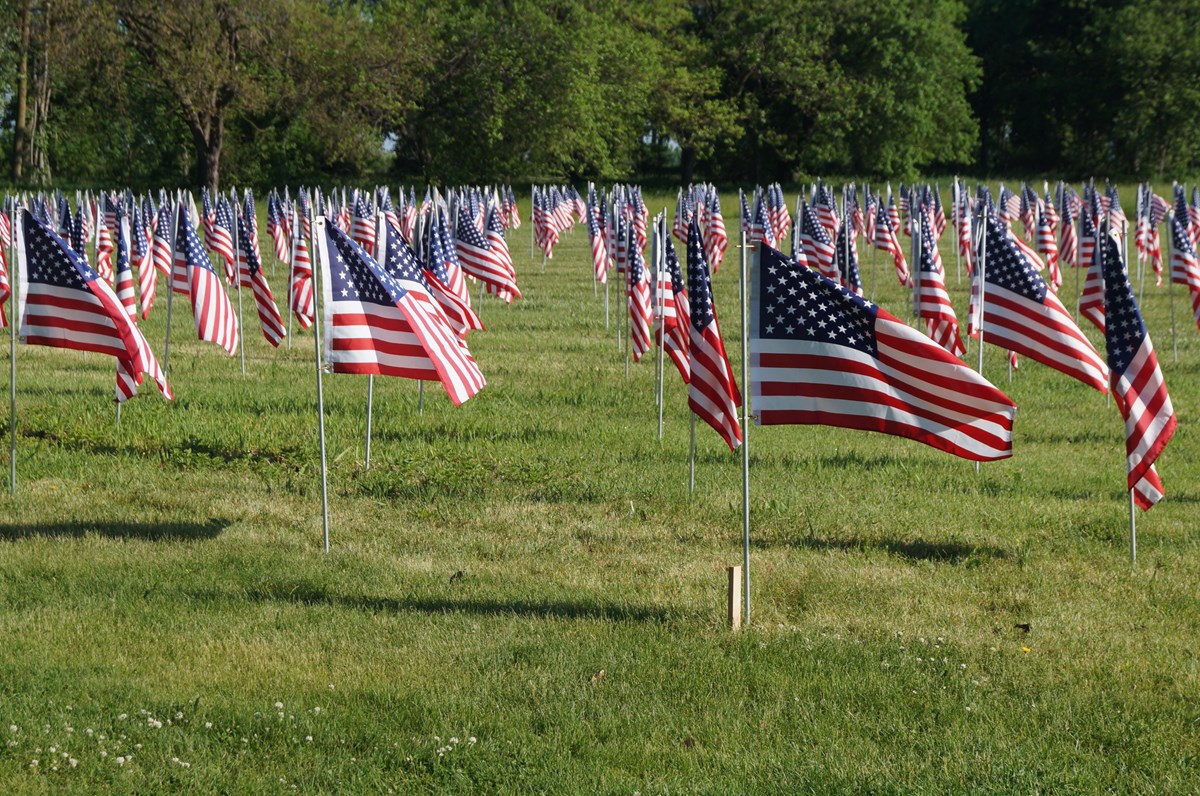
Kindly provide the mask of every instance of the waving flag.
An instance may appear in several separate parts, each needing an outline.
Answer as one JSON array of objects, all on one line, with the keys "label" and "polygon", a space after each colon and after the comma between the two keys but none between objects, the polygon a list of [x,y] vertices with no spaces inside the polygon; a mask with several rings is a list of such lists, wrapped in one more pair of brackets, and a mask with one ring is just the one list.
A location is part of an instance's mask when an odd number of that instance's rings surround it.
[{"label": "waving flag", "polygon": [[[51,229],[26,211],[23,216],[23,253],[26,267],[20,268],[20,334],[26,343],[113,355],[135,384],[142,382],[142,373],[149,373],[167,399],[173,398],[170,388],[149,346],[110,286]],[[118,381],[118,399],[121,387]]]},{"label": "waving flag", "polygon": [[652,317],[650,281],[642,254],[635,242],[629,251],[629,273],[626,285],[633,359],[636,363],[651,348],[651,325]]},{"label": "waving flag", "polygon": [[498,294],[509,303],[520,295],[514,276],[512,263],[503,240],[502,229],[499,234],[500,246],[494,246],[483,236],[464,208],[459,207],[457,217],[455,244],[459,261],[464,272],[482,281],[490,292]]},{"label": "waving flag", "polygon": [[137,303],[130,257],[129,236],[129,230],[128,223],[124,216],[124,208],[119,206],[116,213],[114,229],[116,233],[116,240],[115,291],[118,298],[130,319],[136,321],[138,313]]},{"label": "waving flag", "polygon": [[839,277],[835,260],[836,249],[825,228],[818,220],[814,211],[806,203],[802,203],[800,211],[799,230],[799,238],[805,259],[810,268],[815,268],[823,275],[837,283]]},{"label": "waving flag", "polygon": [[1036,240],[1038,253],[1044,257],[1050,273],[1050,287],[1055,293],[1062,282],[1062,276],[1058,261],[1059,253],[1057,243],[1047,215],[1044,211],[1039,211],[1037,225],[1037,236]]},{"label": "waving flag", "polygon": [[289,309],[295,316],[302,329],[308,329],[313,325],[315,318],[313,279],[313,271],[307,242],[296,221],[296,212],[294,209],[292,228],[297,233],[294,242],[294,253],[289,291]]},{"label": "waving flag", "polygon": [[665,269],[657,284],[658,293],[657,300],[661,318],[656,325],[656,343],[665,347],[665,352],[677,368],[685,385],[690,380],[688,348],[690,337],[690,308],[679,261],[673,244],[668,237],[664,242],[665,248]]},{"label": "waving flag", "polygon": [[1107,390],[1107,369],[1095,349],[1016,243],[1013,236],[994,215],[988,214],[986,221],[986,262],[983,268],[985,281],[983,316],[985,341],[1038,361],[1103,392]]},{"label": "waving flag", "polygon": [[[174,257],[174,270],[182,270],[187,276],[184,292],[190,294],[195,325],[200,340],[212,342],[220,346],[231,356],[237,352],[239,330],[236,312],[231,304],[220,279],[214,269],[186,212],[178,212]],[[169,226],[170,210],[164,205],[161,209],[160,226]]]},{"label": "waving flag", "polygon": [[597,202],[595,190],[593,186],[589,191],[587,214],[587,225],[592,253],[594,276],[597,281],[603,284],[607,282],[607,272],[609,265],[608,255],[603,228],[604,221],[601,208]]},{"label": "waving flag", "polygon": [[734,380],[720,333],[714,305],[709,272],[697,223],[694,219],[689,226],[688,245],[688,290],[690,306],[689,371],[689,406],[693,412],[707,423],[735,450],[742,443],[742,430],[736,413],[741,402],[741,395]]},{"label": "waving flag", "polygon": [[922,205],[915,215],[919,221],[920,237],[920,254],[918,288],[918,315],[926,321],[927,332],[930,338],[956,357],[962,357],[966,351],[962,341],[956,316],[944,283],[942,263],[926,208]]},{"label": "waving flag", "polygon": [[335,225],[318,221],[316,233],[324,296],[325,360],[335,372],[384,375],[441,382],[455,405],[459,405],[477,393],[485,384],[484,378],[460,340],[425,303],[419,300]]},{"label": "waving flag", "polygon": [[[721,209],[719,195],[715,188],[710,192],[706,201],[707,221],[704,230],[704,243],[706,255],[711,266],[712,273],[716,273],[723,261],[728,245],[728,237]],[[783,215],[787,217],[786,207]],[[787,221],[790,225],[790,216]]]},{"label": "waving flag", "polygon": [[[892,256],[898,279],[901,285],[912,285],[912,280],[905,257],[888,214],[888,210],[881,203],[877,210],[877,220],[875,226],[875,236],[873,242],[876,248]],[[894,209],[894,203],[890,207]]]},{"label": "waving flag", "polygon": [[1059,212],[1061,219],[1059,245],[1059,261],[1069,267],[1080,267],[1079,252],[1079,241],[1075,229],[1073,213],[1069,199],[1064,189],[1060,195],[1060,208]]},{"label": "waving flag", "polygon": [[1127,482],[1138,506],[1145,511],[1164,497],[1164,486],[1153,464],[1177,428],[1177,421],[1158,362],[1115,241],[1105,234],[1102,253],[1105,287],[1105,314],[1109,321],[1106,340],[1113,395],[1126,425]]},{"label": "waving flag", "polygon": [[370,208],[364,194],[355,190],[353,198],[353,213],[350,233],[353,241],[363,247],[366,252],[373,255],[376,227],[374,213]]},{"label": "waving flag", "polygon": [[1011,457],[1011,436],[1015,405],[1007,396],[931,340],[880,308],[809,269],[804,268],[765,246],[751,280],[750,366],[754,408],[760,424],[818,424],[873,431],[910,438],[969,460],[987,461]]},{"label": "waving flag", "polygon": [[286,334],[286,328],[262,269],[258,251],[253,246],[253,239],[245,217],[239,214],[236,222],[238,226],[237,247],[240,280],[239,284],[252,290],[263,335],[272,346],[278,346]]},{"label": "waving flag", "polygon": [[273,240],[276,259],[285,264],[290,264],[291,246],[283,206],[278,194],[273,191],[268,195],[268,231]]},{"label": "waving flag", "polygon": [[[775,246],[776,242],[773,229],[762,193],[756,193],[754,208],[749,223],[747,234],[747,247],[760,242],[770,246]],[[691,266],[689,261],[689,272]]]},{"label": "waving flag", "polygon": [[863,287],[858,262],[858,258],[852,229],[848,230],[847,222],[844,221],[841,226],[838,239],[836,243],[836,258],[839,277],[838,281],[840,285],[846,287],[859,296],[863,295]]},{"label": "waving flag", "polygon": [[400,281],[401,286],[421,297],[431,297],[431,301],[435,303],[437,312],[457,335],[464,338],[472,330],[483,330],[484,326],[472,309],[449,289],[438,275],[431,270],[422,268],[415,254],[395,228],[385,228],[383,242],[386,252],[385,261],[381,263],[390,275]]}]

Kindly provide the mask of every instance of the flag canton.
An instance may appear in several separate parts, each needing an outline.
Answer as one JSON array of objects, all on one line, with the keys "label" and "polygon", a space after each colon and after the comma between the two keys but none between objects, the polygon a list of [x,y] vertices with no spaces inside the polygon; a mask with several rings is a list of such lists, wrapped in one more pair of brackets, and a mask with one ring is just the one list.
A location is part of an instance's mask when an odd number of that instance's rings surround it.
[{"label": "flag canton", "polygon": [[253,241],[250,235],[245,215],[240,215],[238,219],[238,248],[247,265],[247,271],[250,276],[257,275],[261,265],[258,253],[253,245]]},{"label": "flag canton", "polygon": [[808,341],[842,345],[877,357],[877,343],[874,331],[874,324],[878,311],[875,305],[810,269],[801,267],[773,249],[764,246],[762,252],[760,280],[761,286],[758,333],[760,338]]},{"label": "flag canton", "polygon": [[488,245],[473,221],[469,218],[464,210],[460,209],[458,214],[456,234],[457,238],[470,246],[481,249],[487,249]]},{"label": "flag canton", "polygon": [[986,281],[1016,293],[1029,300],[1044,303],[1048,290],[1047,285],[1037,272],[1033,265],[1010,238],[1007,231],[995,216],[990,214],[987,218],[987,257],[984,269]]},{"label": "flag canton", "polygon": [[388,274],[396,279],[412,281],[425,284],[420,265],[412,251],[395,230],[389,226],[386,232],[386,256],[383,265]]},{"label": "flag canton", "polygon": [[125,233],[123,213],[118,211],[117,220],[117,227],[114,231],[116,244],[116,265],[115,269],[118,273],[130,269],[130,261],[128,241]]},{"label": "flag canton", "polygon": [[486,229],[490,232],[500,233],[503,236],[504,230],[496,205],[492,203],[489,207],[486,217]]},{"label": "flag canton", "polygon": [[832,244],[829,236],[823,225],[816,223],[815,218],[815,209],[810,211],[807,207],[803,209],[803,234],[812,238],[815,242],[824,246],[831,246]]},{"label": "flag canton", "polygon": [[230,232],[233,226],[232,219],[232,209],[228,201],[222,197],[218,204],[215,217],[215,225]]},{"label": "flag canton", "polygon": [[441,215],[439,210],[438,219],[429,235],[429,268],[443,284],[448,285],[450,280],[448,267],[449,261],[446,242],[439,228],[441,220]]},{"label": "flag canton", "polygon": [[629,267],[629,284],[632,287],[646,280],[643,257],[637,245],[636,244],[629,247],[628,259]]},{"label": "flag canton", "polygon": [[689,225],[688,244],[688,290],[691,307],[691,322],[696,331],[704,331],[715,319],[711,286],[707,264],[697,222],[693,219]]},{"label": "flag canton", "polygon": [[394,306],[407,294],[402,285],[334,224],[326,224],[326,234],[329,245],[331,290],[333,301],[353,301],[370,303],[382,306]]},{"label": "flag canton", "polygon": [[[197,233],[186,213],[182,212],[179,215],[179,226],[182,233],[183,252],[188,266],[202,268],[216,274]],[[164,205],[160,211],[163,217],[160,221],[161,229],[166,230],[170,220],[170,210]]]},{"label": "flag canton", "polygon": [[26,221],[25,248],[29,264],[29,282],[69,288],[82,289],[86,283],[97,279],[97,273],[56,234],[27,212]]},{"label": "flag canton", "polygon": [[668,242],[665,248],[666,269],[670,275],[673,293],[678,294],[684,292],[684,284],[680,264],[673,244]]},{"label": "flag canton", "polygon": [[1181,221],[1178,213],[1171,219],[1170,223],[1172,234],[1172,243],[1175,251],[1180,253],[1181,256],[1186,257],[1194,255],[1193,248],[1186,229],[1187,225],[1187,220],[1185,216]]},{"label": "flag canton", "polygon": [[919,212],[920,222],[920,260],[919,267],[922,272],[941,272],[936,264],[933,256],[937,245],[933,235],[928,215],[923,207]]},{"label": "flag canton", "polygon": [[1105,284],[1105,333],[1108,364],[1113,375],[1113,382],[1123,375],[1147,336],[1147,331],[1122,262],[1116,241],[1109,235],[1105,235],[1101,245],[1101,263]]}]

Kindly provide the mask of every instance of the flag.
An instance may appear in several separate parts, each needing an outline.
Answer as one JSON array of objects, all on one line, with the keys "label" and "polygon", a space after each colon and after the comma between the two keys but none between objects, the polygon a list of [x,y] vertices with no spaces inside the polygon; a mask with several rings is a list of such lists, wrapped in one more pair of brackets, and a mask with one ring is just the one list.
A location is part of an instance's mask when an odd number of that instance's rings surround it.
[{"label": "flag", "polygon": [[[707,222],[704,229],[704,244],[707,258],[714,274],[722,263],[728,246],[728,237],[721,209],[719,195],[715,188],[709,194],[706,205],[707,215]],[[784,218],[789,217],[784,207]]]},{"label": "flag", "polygon": [[1182,189],[1177,189],[1176,210],[1170,221],[1172,239],[1170,279],[1174,283],[1186,285],[1189,290],[1195,322],[1200,326],[1200,263],[1197,258],[1197,253],[1188,235],[1187,208]]},{"label": "flag", "polygon": [[[456,237],[454,241],[459,261],[464,272],[482,281],[491,292],[502,295],[508,303],[521,295],[514,278],[512,263],[506,248],[502,249],[490,245],[468,214],[466,207],[459,207],[457,213]],[[499,238],[503,245],[502,230]]]},{"label": "flag", "polygon": [[276,259],[285,264],[290,264],[291,246],[283,207],[278,194],[273,191],[268,195],[267,207],[268,211],[268,231],[273,240]]},{"label": "flag", "polygon": [[1103,276],[1105,283],[1105,313],[1109,321],[1106,337],[1107,356],[1111,374],[1112,392],[1126,426],[1127,483],[1137,505],[1145,511],[1164,497],[1164,486],[1153,464],[1177,428],[1177,421],[1151,341],[1145,326],[1116,243],[1110,236],[1105,235],[1102,245]]},{"label": "flag", "polygon": [[[875,226],[875,236],[873,242],[876,248],[892,256],[898,279],[901,285],[912,285],[912,280],[905,257],[888,214],[889,209],[880,204],[877,210],[877,218]],[[890,209],[894,209],[896,205],[892,204]]]},{"label": "flag", "polygon": [[627,292],[627,302],[630,320],[630,337],[634,362],[638,362],[643,354],[651,348],[651,294],[649,278],[642,254],[635,240],[629,251],[629,271],[626,288]]},{"label": "flag", "polygon": [[239,214],[237,220],[238,229],[237,246],[239,281],[240,287],[247,287],[252,290],[263,335],[272,346],[278,346],[286,334],[285,325],[263,271],[259,252],[253,245],[253,239],[246,216]]},{"label": "flag", "polygon": [[[1096,350],[1083,334],[1065,308],[1015,242],[1013,234],[1005,228],[994,214],[986,215],[986,259],[976,273],[977,281],[982,270],[985,283],[983,294],[983,327],[985,341],[1042,363],[1103,392],[1107,390],[1107,369]],[[977,288],[973,301],[979,301]]]},{"label": "flag", "polygon": [[1062,282],[1062,276],[1058,261],[1059,252],[1056,240],[1047,214],[1043,211],[1039,211],[1037,225],[1037,236],[1036,240],[1038,253],[1045,257],[1045,261],[1050,273],[1050,287],[1055,293]]},{"label": "flag", "polygon": [[1079,300],[1078,308],[1080,313],[1097,327],[1103,335],[1105,331],[1104,306],[1104,286],[1099,248],[1095,245],[1096,233],[1093,229],[1092,242],[1088,247],[1089,259],[1083,288]]},{"label": "flag", "polygon": [[353,213],[350,233],[353,241],[363,247],[366,252],[373,255],[374,251],[375,235],[376,226],[373,211],[369,208],[365,195],[355,190],[353,198]]},{"label": "flag", "polygon": [[668,237],[664,242],[665,265],[662,277],[657,281],[659,293],[657,297],[660,318],[656,328],[656,343],[665,347],[665,351],[680,373],[684,384],[690,381],[688,358],[690,331],[690,309],[679,261],[673,244]]},{"label": "flag", "polygon": [[121,401],[121,368],[135,385],[142,383],[142,373],[149,373],[166,399],[174,399],[169,386],[149,346],[111,287],[50,228],[26,211],[23,215],[23,243],[24,267],[20,268],[21,292],[19,333],[26,343],[113,355],[119,363],[117,391]]},{"label": "flag", "polygon": [[459,405],[477,393],[485,384],[484,378],[460,340],[425,303],[417,299],[358,245],[333,224],[318,222],[316,233],[324,296],[324,361],[332,366],[333,372],[386,375],[414,379],[440,381],[454,404]]},{"label": "flag", "polygon": [[302,329],[308,329],[313,325],[315,318],[313,278],[312,266],[307,242],[296,221],[296,212],[294,209],[292,228],[295,232],[294,243],[294,253],[289,291],[289,309],[295,316]]},{"label": "flag", "polygon": [[234,231],[233,210],[231,205],[225,197],[219,197],[214,215],[210,245],[211,250],[222,258],[226,277],[228,284],[234,284],[236,279],[236,272],[235,268],[236,258],[233,243]]},{"label": "flag", "polygon": [[1059,212],[1061,218],[1060,227],[1059,250],[1059,262],[1071,267],[1080,267],[1079,252],[1079,241],[1075,229],[1073,213],[1069,199],[1063,189],[1060,202],[1061,208]]},{"label": "flag", "polygon": [[11,291],[8,263],[8,255],[12,239],[12,225],[11,225],[8,211],[0,211],[0,328],[7,328],[8,322],[3,305],[10,295]]},{"label": "flag", "polygon": [[960,358],[967,352],[962,341],[956,316],[944,283],[942,263],[926,208],[922,205],[915,215],[919,221],[920,247],[919,277],[917,281],[918,291],[918,316],[925,319],[928,336],[950,353]]},{"label": "flag", "polygon": [[[174,270],[182,270],[188,275],[184,292],[190,295],[195,325],[199,339],[217,344],[232,356],[237,351],[239,330],[236,313],[226,293],[221,280],[213,267],[186,212],[178,212],[174,254]],[[164,205],[160,210],[160,226],[166,227],[171,217],[170,210]]]},{"label": "flag", "polygon": [[689,407],[699,417],[707,423],[735,450],[742,443],[742,433],[736,410],[741,403],[741,395],[734,380],[720,333],[714,305],[709,272],[697,223],[693,218],[689,226],[688,243],[688,293],[690,305],[690,333],[688,353],[689,375]]},{"label": "flag", "polygon": [[835,261],[836,249],[823,224],[819,223],[813,208],[802,202],[800,211],[799,230],[799,238],[808,267],[817,269],[821,274],[834,281],[838,281],[838,270]]},{"label": "flag", "polygon": [[601,214],[601,209],[598,204],[594,187],[589,189],[587,225],[592,252],[594,278],[601,283],[606,283],[609,263],[608,254],[603,231],[604,220]]},{"label": "flag", "polygon": [[818,424],[873,431],[910,438],[969,460],[988,461],[1011,457],[1011,434],[1016,405],[1003,393],[948,352],[883,309],[816,273],[787,260],[780,252],[764,247],[751,281],[750,365],[754,407],[759,424]]},{"label": "flag", "polygon": [[852,228],[848,229],[848,224],[846,220],[842,224],[836,246],[837,267],[839,276],[839,284],[848,288],[858,295],[863,295],[863,287],[859,268],[857,252]]},{"label": "flag", "polygon": [[115,291],[119,301],[130,319],[136,322],[138,311],[132,268],[131,267],[128,223],[124,216],[124,207],[118,207],[115,219],[114,230],[116,234]]},{"label": "flag", "polygon": [[387,254],[381,264],[390,275],[400,281],[401,286],[422,296],[431,296],[441,315],[458,336],[464,337],[471,331],[484,329],[482,322],[469,306],[450,290],[440,276],[432,270],[422,268],[415,254],[397,230],[389,227],[384,229],[383,245]]},{"label": "flag", "polygon": [[[98,216],[97,241],[96,246],[96,270],[101,278],[111,284],[113,276],[111,256],[114,249],[112,240],[111,229],[109,225],[109,216],[107,212]],[[105,200],[106,204],[110,201],[106,195]]]},{"label": "flag", "polygon": [[485,281],[487,292],[495,295],[510,304],[516,298],[520,298],[521,294],[517,286],[515,268],[504,232],[497,206],[493,203],[488,205],[485,215],[484,231],[485,239],[494,258],[504,270],[507,281],[507,285],[494,285]]},{"label": "flag", "polygon": [[756,193],[754,208],[749,223],[746,242],[747,246],[762,242],[773,247],[776,243],[772,226],[768,216],[768,212],[761,193]]}]

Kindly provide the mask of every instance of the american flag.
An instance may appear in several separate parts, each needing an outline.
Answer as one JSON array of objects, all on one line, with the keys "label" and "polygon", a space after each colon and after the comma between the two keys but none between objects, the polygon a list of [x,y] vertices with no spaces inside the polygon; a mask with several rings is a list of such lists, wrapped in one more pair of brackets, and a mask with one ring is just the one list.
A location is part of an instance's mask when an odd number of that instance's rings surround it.
[{"label": "american flag", "polygon": [[383,242],[387,253],[382,264],[389,274],[400,281],[403,287],[420,295],[431,297],[439,313],[458,336],[465,338],[470,331],[483,330],[484,326],[472,309],[449,289],[438,275],[431,270],[422,268],[418,258],[397,230],[390,227],[384,230]]},{"label": "american flag", "polygon": [[295,316],[302,329],[308,329],[313,325],[315,318],[313,278],[313,271],[307,242],[304,235],[300,233],[297,210],[293,209],[292,229],[298,232],[294,238],[294,253],[289,290],[289,309]]},{"label": "american flag", "polygon": [[809,207],[806,203],[802,203],[800,211],[799,230],[799,238],[808,267],[815,267],[823,275],[837,283],[839,277],[835,259],[836,249],[825,228],[818,220],[814,208]]},{"label": "american flag", "polygon": [[768,216],[771,226],[774,240],[780,241],[786,238],[791,226],[791,218],[786,204],[786,200],[781,187],[777,182],[766,187],[766,193],[768,209]]},{"label": "american flag", "polygon": [[137,302],[130,256],[129,235],[128,221],[125,217],[123,206],[118,205],[114,228],[116,236],[115,292],[122,306],[130,318],[136,322],[138,314]]},{"label": "american flag", "polygon": [[848,230],[848,223],[843,221],[836,245],[837,249],[836,256],[839,275],[839,283],[853,291],[856,295],[863,296],[863,287],[858,262],[858,257],[853,232]]},{"label": "american flag", "polygon": [[[114,249],[110,224],[109,225],[110,215],[106,207],[106,212],[100,215],[98,221],[96,252],[96,270],[102,279],[112,285],[113,275],[111,257]],[[104,201],[106,205],[111,201],[106,195]],[[115,212],[111,215],[115,217]]]},{"label": "american flag", "polygon": [[[668,236],[664,241],[665,266],[662,278],[658,280],[659,292],[657,299],[661,318],[656,328],[656,341],[659,346],[665,345],[665,351],[680,373],[684,384],[689,382],[688,352],[690,337],[690,307],[679,261],[673,244]],[[664,328],[666,333],[665,340],[663,336]]]},{"label": "american flag", "polygon": [[222,258],[226,277],[228,284],[234,284],[236,279],[236,272],[235,268],[236,258],[233,243],[233,232],[234,228],[233,209],[229,201],[224,197],[219,198],[215,212],[210,243],[211,250]]},{"label": "american flag", "polygon": [[768,215],[768,211],[761,192],[756,192],[754,208],[749,223],[747,235],[747,246],[759,243],[764,243],[772,247],[776,245],[773,228]]},{"label": "american flag", "polygon": [[20,334],[26,343],[113,355],[119,362],[117,389],[118,400],[122,400],[121,369],[135,385],[141,383],[143,373],[149,373],[166,399],[173,399],[169,385],[148,344],[110,286],[49,227],[26,211],[23,216],[23,253],[27,262],[19,271],[21,281]]},{"label": "american flag", "polygon": [[[158,209],[157,219],[152,245],[152,262],[156,272],[168,276],[172,269],[172,209],[164,202]],[[175,290],[187,294],[187,284],[185,280],[182,290]]]},{"label": "american flag", "polygon": [[[809,209],[810,214],[815,215],[816,220],[825,231],[827,238],[832,239],[836,237],[836,231],[839,224],[836,203],[830,188],[819,181],[813,204]],[[778,235],[777,240],[782,241],[783,237]]]},{"label": "american flag", "polygon": [[87,263],[86,245],[87,241],[87,234],[85,228],[85,213],[82,205],[78,205],[76,214],[73,220],[71,232],[68,243],[77,254]]},{"label": "american flag", "polygon": [[272,346],[278,346],[286,334],[286,328],[265,276],[258,250],[253,247],[253,239],[246,217],[239,214],[237,221],[238,228],[237,245],[240,286],[252,289],[263,335]]},{"label": "american flag", "polygon": [[157,271],[154,266],[153,259],[152,243],[148,236],[148,231],[145,226],[144,217],[140,209],[134,204],[133,209],[132,236],[137,256],[137,271],[138,289],[142,308],[141,313],[142,320],[147,319],[154,303],[156,293]]},{"label": "american flag", "polygon": [[272,191],[268,196],[267,208],[268,212],[268,231],[273,240],[276,258],[280,262],[286,264],[290,262],[291,245],[283,206],[281,200],[276,192]]},{"label": "american flag", "polygon": [[430,256],[431,268],[442,282],[463,302],[469,305],[470,301],[464,276],[451,233],[442,209],[438,208],[431,236]]},{"label": "american flag", "polygon": [[635,244],[629,251],[629,271],[626,288],[627,292],[627,302],[630,320],[630,336],[634,362],[640,361],[641,356],[651,349],[651,325],[652,317],[650,281],[641,251]]},{"label": "american flag", "polygon": [[[183,270],[187,275],[189,290],[182,291],[190,294],[195,325],[199,339],[217,344],[232,356],[237,351],[239,330],[236,313],[226,293],[221,280],[213,268],[187,213],[181,210],[177,214],[174,256],[175,270]],[[161,208],[160,227],[168,227],[171,216],[170,210],[165,205]]]},{"label": "american flag", "polygon": [[1061,218],[1059,244],[1059,262],[1069,267],[1080,267],[1079,252],[1079,242],[1075,228],[1072,207],[1066,192],[1062,190],[1060,194],[1060,208],[1059,213]]},{"label": "american flag", "polygon": [[691,210],[688,203],[690,198],[690,192],[686,195],[681,188],[677,195],[677,201],[672,230],[672,235],[686,246],[687,228],[691,215]]},{"label": "american flag", "polygon": [[1193,186],[1192,193],[1192,200],[1191,205],[1187,207],[1187,211],[1189,235],[1193,248],[1200,244],[1200,188]]},{"label": "american flag", "polygon": [[[459,261],[464,272],[482,281],[490,293],[498,294],[509,303],[521,295],[516,283],[512,263],[506,248],[492,245],[493,241],[486,240],[472,219],[468,216],[467,208],[458,207],[455,244]],[[499,235],[501,246],[503,245],[502,229]]]},{"label": "american flag", "polygon": [[1148,200],[1149,206],[1146,214],[1148,219],[1147,250],[1147,255],[1152,265],[1156,275],[1156,285],[1162,287],[1163,262],[1161,242],[1159,227],[1167,216],[1172,206],[1164,198],[1155,194],[1148,188]]},{"label": "american flag", "polygon": [[918,316],[926,320],[926,327],[929,337],[953,355],[961,357],[967,352],[962,341],[956,316],[944,283],[942,264],[926,208],[922,205],[914,216],[919,219],[920,241],[920,254],[918,288]]},{"label": "american flag", "polygon": [[486,284],[487,292],[495,295],[510,304],[514,299],[522,297],[518,287],[514,264],[504,234],[504,230],[497,205],[493,203],[488,205],[485,215],[484,232],[485,238],[494,257],[501,263],[507,274],[509,285],[501,286]]},{"label": "american flag", "polygon": [[1135,502],[1145,511],[1164,497],[1164,487],[1153,464],[1175,431],[1177,422],[1164,380],[1116,243],[1110,236],[1104,235],[1102,256],[1105,285],[1105,311],[1109,322],[1106,334],[1107,357],[1111,373],[1112,393],[1125,422],[1126,438],[1128,488],[1133,491]]},{"label": "american flag", "polygon": [[735,450],[742,443],[742,433],[737,413],[741,398],[728,361],[717,321],[709,272],[697,223],[694,219],[689,226],[688,245],[688,291],[690,306],[689,373],[689,407],[699,417],[706,422]]},{"label": "american flag", "polygon": [[316,232],[324,295],[325,359],[335,372],[384,375],[441,382],[455,406],[476,394],[486,382],[463,344],[431,306],[408,290],[335,225],[318,221]]},{"label": "american flag", "polygon": [[1038,253],[1044,257],[1050,273],[1050,287],[1055,293],[1062,282],[1062,276],[1058,261],[1058,246],[1049,219],[1044,211],[1039,211],[1038,216],[1036,241]]},{"label": "american flag", "polygon": [[705,201],[707,220],[704,230],[704,242],[706,255],[711,266],[712,273],[716,273],[722,262],[728,246],[728,236],[724,221],[718,192],[713,188]]},{"label": "american flag", "polygon": [[594,276],[599,283],[606,283],[609,262],[603,227],[604,223],[601,209],[597,201],[595,190],[593,186],[589,190],[587,225],[592,253]]},{"label": "american flag", "polygon": [[773,249],[763,247],[760,266],[751,277],[751,376],[754,409],[760,424],[818,424],[874,431],[910,438],[969,460],[988,461],[1011,457],[1011,436],[1015,405],[1007,396],[934,342],[874,304],[812,271],[798,266]]},{"label": "american flag", "polygon": [[888,199],[885,216],[892,231],[894,237],[899,235],[901,224],[900,212],[889,185],[888,192]]},{"label": "american flag", "polygon": [[1187,285],[1190,294],[1194,318],[1200,327],[1200,263],[1197,258],[1197,253],[1187,233],[1187,208],[1182,188],[1177,188],[1175,212],[1170,222],[1172,238],[1170,279],[1174,283]]},{"label": "american flag", "polygon": [[1100,252],[1100,248],[1093,244],[1090,248],[1091,253],[1083,287],[1079,300],[1079,312],[1097,327],[1101,333],[1105,333],[1104,300],[1104,284]]},{"label": "american flag", "polygon": [[880,204],[877,211],[877,218],[875,226],[875,234],[873,242],[876,248],[892,256],[898,279],[901,285],[912,285],[912,280],[905,257],[888,214],[889,209]]},{"label": "american flag", "polygon": [[204,241],[207,248],[210,253],[215,251],[213,243],[213,228],[216,218],[216,213],[213,207],[207,187],[202,189],[202,204],[203,212],[202,216],[204,232]]},{"label": "american flag", "polygon": [[[469,331],[484,328],[478,317],[471,309],[468,301],[450,288],[449,283],[450,278],[445,257],[441,252],[441,244],[435,229],[430,231],[431,240],[429,250],[430,255],[422,272],[433,295],[451,325],[460,336],[465,336]],[[396,256],[390,248],[395,244],[389,243],[389,256]],[[416,260],[415,253],[408,252]],[[404,256],[404,252],[400,251],[400,256]]]},{"label": "american flag", "polygon": [[984,341],[1042,363],[1103,392],[1107,390],[1107,369],[1096,350],[1079,329],[1066,309],[1016,243],[1013,235],[994,215],[988,214],[986,221],[986,261],[982,268],[986,282],[983,299]]},{"label": "american flag", "polygon": [[7,209],[0,212],[0,328],[7,328],[8,322],[3,305],[11,293],[8,263],[8,254],[11,243],[12,229]]},{"label": "american flag", "polygon": [[373,210],[369,207],[367,199],[364,193],[355,191],[353,198],[353,210],[352,223],[350,231],[352,239],[358,244],[363,247],[366,252],[373,255],[374,251],[376,224]]}]

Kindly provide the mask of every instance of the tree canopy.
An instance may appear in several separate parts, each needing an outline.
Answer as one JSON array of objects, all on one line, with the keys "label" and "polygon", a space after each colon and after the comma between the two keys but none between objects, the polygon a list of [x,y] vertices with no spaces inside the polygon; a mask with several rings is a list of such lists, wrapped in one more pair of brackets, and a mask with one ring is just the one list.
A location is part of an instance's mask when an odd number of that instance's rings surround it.
[{"label": "tree canopy", "polygon": [[1189,172],[1200,160],[1200,0],[905,0],[885,6],[863,0],[639,0],[610,4],[566,0],[184,0],[0,0],[0,79],[8,98],[0,141],[12,182],[155,186],[335,179],[366,182],[409,178],[453,182],[648,175],[735,180],[791,179],[821,173],[908,176],[920,171],[1138,175]]}]

